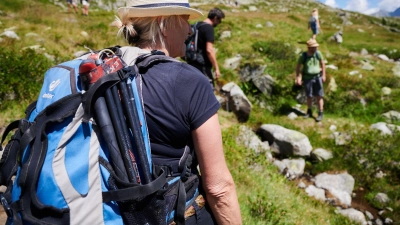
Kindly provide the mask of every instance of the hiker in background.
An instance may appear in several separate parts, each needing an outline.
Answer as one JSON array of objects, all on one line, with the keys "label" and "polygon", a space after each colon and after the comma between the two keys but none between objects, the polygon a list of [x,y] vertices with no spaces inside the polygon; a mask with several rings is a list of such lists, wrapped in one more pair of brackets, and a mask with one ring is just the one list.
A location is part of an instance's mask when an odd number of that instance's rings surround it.
[{"label": "hiker in background", "polygon": [[89,0],[81,0],[82,8],[82,13],[84,16],[88,16],[88,10],[90,3],[89,5]]},{"label": "hiker in background", "polygon": [[318,13],[318,9],[314,8],[312,11],[309,21],[308,26],[309,31],[311,29],[313,36],[312,34],[312,39],[316,40],[316,37],[319,32],[320,28],[319,18]]},{"label": "hiker in background", "polygon": [[[198,30],[198,41],[197,45],[198,51],[202,53],[204,60],[204,64],[202,64],[195,62],[189,64],[198,69],[205,75],[209,78],[209,82],[211,83],[213,87],[215,86],[213,72],[212,74],[212,69],[214,66],[215,74],[215,79],[219,80],[220,72],[214,48],[214,42],[215,38],[214,33],[214,27],[221,23],[223,18],[225,18],[224,13],[219,8],[215,8],[210,10],[208,16],[204,21],[197,24]],[[206,25],[202,25],[203,22]]]},{"label": "hiker in background", "polygon": [[78,10],[76,0],[67,0],[68,10],[68,12],[71,12],[72,7],[74,9],[77,14],[78,12]]},{"label": "hiker in background", "polygon": [[[204,196],[205,204],[203,208],[201,203],[194,213],[186,219],[186,224],[241,224],[241,215],[233,179],[225,161],[222,143],[221,131],[217,112],[220,106],[207,79],[200,71],[185,63],[176,61],[156,63],[146,70],[141,72],[142,93],[151,146],[153,163],[160,166],[169,166],[172,176],[180,176],[179,161],[187,146],[196,152],[190,173],[198,175],[197,164],[201,172],[201,182],[203,188],[199,187],[200,193]],[[155,5],[151,0],[143,0],[139,1],[131,1],[128,7],[118,8],[119,17],[111,24],[120,28],[118,34],[123,36],[130,46],[122,47],[122,59],[131,66],[138,55],[147,54],[154,50],[163,52],[167,56],[174,58],[184,56],[186,47],[184,41],[191,32],[191,28],[188,19],[192,19],[203,15],[199,11],[189,8],[189,2],[185,4],[170,0],[159,0],[160,6]],[[216,25],[221,20],[214,16],[212,24]],[[220,19],[224,16],[220,14]]]},{"label": "hiker in background", "polygon": [[296,71],[296,84],[304,86],[307,98],[307,104],[308,108],[306,113],[305,118],[312,117],[312,102],[313,96],[316,96],[319,113],[316,119],[317,123],[323,119],[323,105],[324,103],[323,98],[324,94],[323,89],[323,84],[326,80],[325,65],[323,61],[323,57],[321,53],[317,49],[319,45],[315,40],[312,39],[307,42],[308,51],[303,53],[298,60]]}]

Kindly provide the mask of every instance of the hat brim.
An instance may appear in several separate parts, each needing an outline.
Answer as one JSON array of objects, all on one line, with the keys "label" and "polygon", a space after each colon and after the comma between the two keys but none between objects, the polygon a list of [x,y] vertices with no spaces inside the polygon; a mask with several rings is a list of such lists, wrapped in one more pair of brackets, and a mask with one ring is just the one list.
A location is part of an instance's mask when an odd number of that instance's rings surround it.
[{"label": "hat brim", "polygon": [[122,7],[118,9],[118,13],[120,17],[123,15],[127,14],[128,17],[154,17],[161,16],[182,15],[189,15],[189,19],[195,19],[203,15],[200,11],[191,8],[179,6],[164,6],[160,7],[145,8],[127,7]]}]

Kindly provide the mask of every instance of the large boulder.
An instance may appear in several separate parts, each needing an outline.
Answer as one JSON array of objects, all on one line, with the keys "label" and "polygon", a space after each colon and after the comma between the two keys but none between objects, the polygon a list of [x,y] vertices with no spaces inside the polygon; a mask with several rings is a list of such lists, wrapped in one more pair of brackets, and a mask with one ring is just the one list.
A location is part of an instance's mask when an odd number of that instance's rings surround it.
[{"label": "large boulder", "polygon": [[246,82],[250,81],[253,78],[262,76],[263,73],[267,66],[265,65],[254,65],[246,64],[240,69],[239,74],[242,80]]},{"label": "large boulder", "polygon": [[366,225],[367,223],[367,222],[363,213],[362,212],[357,210],[353,208],[348,208],[350,209],[343,209],[339,211],[339,213],[351,219],[352,220],[357,222],[362,225]]},{"label": "large boulder", "polygon": [[292,155],[301,156],[309,156],[312,149],[310,142],[307,136],[297,131],[293,130],[287,129],[281,126],[272,124],[263,124],[258,131],[262,140],[267,140],[269,143],[273,152],[283,156],[294,156]]},{"label": "large boulder", "polygon": [[249,128],[247,126],[241,125],[239,129],[239,133],[237,137],[236,138],[236,142],[243,145],[248,148],[252,150],[256,153],[260,153],[269,151],[270,149],[268,142],[262,142],[260,138]]},{"label": "large boulder", "polygon": [[247,97],[240,88],[240,87],[233,82],[229,82],[231,83],[226,84],[221,88],[222,92],[225,92],[228,97],[228,111],[233,111],[237,118],[239,122],[246,122],[249,118],[252,107],[251,103]]},{"label": "large boulder", "polygon": [[269,75],[262,75],[264,76],[257,77],[252,79],[252,80],[254,84],[264,95],[269,96],[272,94],[274,83],[275,82],[273,78]]},{"label": "large boulder", "polygon": [[327,190],[334,196],[343,204],[350,206],[351,204],[351,196],[354,186],[355,181],[353,177],[346,172],[347,173],[337,174],[330,174],[324,173],[318,174],[315,178],[315,185],[320,188],[326,189]]}]

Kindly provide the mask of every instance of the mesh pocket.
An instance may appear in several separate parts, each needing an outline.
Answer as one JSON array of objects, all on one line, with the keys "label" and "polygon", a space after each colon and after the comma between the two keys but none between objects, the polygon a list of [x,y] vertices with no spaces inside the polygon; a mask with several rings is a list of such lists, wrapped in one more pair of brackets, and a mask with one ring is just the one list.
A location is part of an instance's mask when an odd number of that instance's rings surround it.
[{"label": "mesh pocket", "polygon": [[[166,210],[166,201],[164,197],[165,190],[162,189],[154,193],[141,198],[139,198],[123,201],[117,201],[124,223],[128,225],[149,224],[165,224],[167,215]],[[124,185],[120,184],[117,185],[114,178],[110,177],[108,183],[111,189],[116,190],[125,188]]]}]

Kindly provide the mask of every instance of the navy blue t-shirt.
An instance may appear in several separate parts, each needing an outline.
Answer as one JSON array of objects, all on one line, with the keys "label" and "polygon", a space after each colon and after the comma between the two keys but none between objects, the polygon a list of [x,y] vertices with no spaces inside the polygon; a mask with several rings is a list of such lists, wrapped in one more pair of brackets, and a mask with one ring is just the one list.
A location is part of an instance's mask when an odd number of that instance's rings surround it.
[{"label": "navy blue t-shirt", "polygon": [[192,145],[192,140],[191,131],[199,127],[218,111],[220,105],[215,96],[207,78],[199,71],[195,68],[185,63],[177,62],[158,62],[150,67],[147,71],[141,72],[143,81],[143,98],[152,151],[152,157],[155,164],[170,164],[179,160],[186,145]]}]

